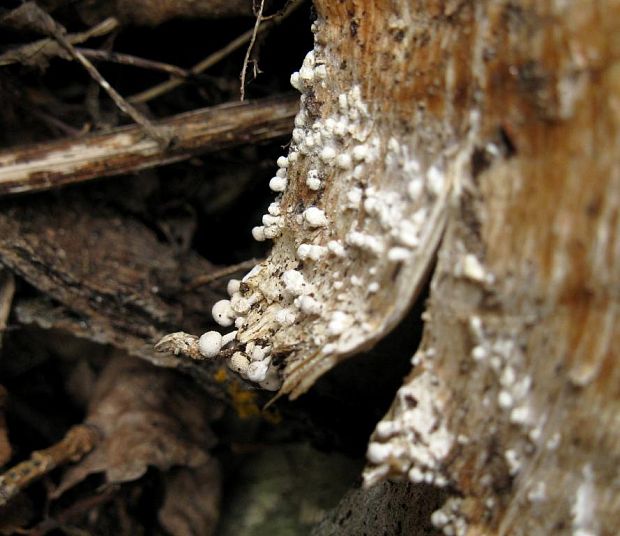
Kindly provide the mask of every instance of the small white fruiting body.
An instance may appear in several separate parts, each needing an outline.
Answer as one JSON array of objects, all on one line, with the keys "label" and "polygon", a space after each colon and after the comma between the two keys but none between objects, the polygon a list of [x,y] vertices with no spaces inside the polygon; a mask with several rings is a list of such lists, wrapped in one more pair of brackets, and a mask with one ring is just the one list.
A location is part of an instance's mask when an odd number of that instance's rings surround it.
[{"label": "small white fruiting body", "polygon": [[271,203],[268,208],[268,213],[273,216],[280,216],[281,214],[281,208],[280,203],[276,201]]},{"label": "small white fruiting body", "polygon": [[388,259],[393,262],[401,262],[407,260],[411,256],[411,252],[408,248],[400,247],[392,247],[388,252]]},{"label": "small white fruiting body", "polygon": [[238,292],[239,292],[240,285],[240,281],[236,279],[231,279],[227,284],[227,293],[231,296]]},{"label": "small white fruiting body", "polygon": [[253,227],[251,232],[254,239],[257,241],[261,242],[266,240],[265,231],[265,230],[264,226],[257,226]]},{"label": "small white fruiting body", "polygon": [[221,349],[222,345],[222,336],[219,332],[215,331],[210,331],[203,334],[199,339],[198,345],[200,352],[205,358],[211,358],[216,357],[219,353]]},{"label": "small white fruiting body", "polygon": [[267,375],[268,369],[269,369],[270,359],[266,359],[261,361],[252,361],[249,365],[246,372],[247,378],[251,381],[258,383],[264,381]]},{"label": "small white fruiting body", "polygon": [[311,190],[315,191],[320,189],[322,184],[319,175],[318,171],[316,169],[312,169],[308,171],[306,180],[306,184]]},{"label": "small white fruiting body", "polygon": [[285,177],[281,177],[275,176],[270,180],[269,185],[269,186],[272,191],[279,192],[283,192],[286,188],[288,181]]},{"label": "small white fruiting body", "polygon": [[326,145],[322,150],[320,154],[320,159],[327,163],[333,161],[337,154],[335,148],[329,145]]},{"label": "small white fruiting body", "polygon": [[234,311],[231,306],[231,302],[228,300],[220,300],[213,305],[212,311],[212,315],[215,321],[220,325],[224,327],[228,327],[233,324],[236,316]]},{"label": "small white fruiting body", "polygon": [[337,156],[336,162],[338,167],[344,170],[349,170],[352,166],[352,161],[351,157],[348,153],[344,153]]},{"label": "small white fruiting body", "polygon": [[310,244],[301,244],[297,249],[297,256],[302,260],[306,260],[317,261],[321,259],[327,252],[327,248],[322,246]]},{"label": "small white fruiting body", "polygon": [[250,362],[248,358],[244,353],[240,352],[235,352],[227,363],[230,369],[244,376],[245,376]]},{"label": "small white fruiting body", "polygon": [[327,247],[329,251],[333,254],[338,257],[343,257],[347,254],[345,249],[340,242],[333,240],[329,242],[328,241]]},{"label": "small white fruiting body", "polygon": [[290,295],[294,296],[298,296],[306,293],[308,289],[304,277],[302,273],[296,270],[286,270],[282,275],[282,281],[284,285],[285,289]]},{"label": "small white fruiting body", "polygon": [[310,315],[317,315],[321,314],[322,310],[322,304],[315,299],[311,297],[306,295],[302,295],[295,299],[294,303],[297,305],[302,313]]},{"label": "small white fruiting body", "polygon": [[304,211],[303,216],[305,220],[310,227],[323,227],[327,225],[328,221],[323,210],[313,206],[308,208]]}]

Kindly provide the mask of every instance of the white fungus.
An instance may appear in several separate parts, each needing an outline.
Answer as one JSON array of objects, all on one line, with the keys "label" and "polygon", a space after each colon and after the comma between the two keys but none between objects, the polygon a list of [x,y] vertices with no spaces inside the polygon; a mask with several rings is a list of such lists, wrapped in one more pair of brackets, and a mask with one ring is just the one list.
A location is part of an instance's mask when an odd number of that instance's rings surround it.
[{"label": "white fungus", "polygon": [[228,362],[229,368],[243,376],[246,374],[249,364],[249,360],[247,356],[241,352],[235,352],[232,356]]},{"label": "white fungus", "polygon": [[305,293],[307,289],[307,285],[305,281],[304,277],[302,273],[296,270],[286,270],[282,275],[282,281],[284,285],[285,289],[290,295],[297,296],[301,295]]},{"label": "white fungus", "polygon": [[236,316],[231,306],[231,301],[223,299],[217,302],[213,305],[212,311],[212,315],[215,321],[220,325],[224,327],[228,327],[232,325]]},{"label": "white fungus", "polygon": [[319,190],[322,184],[317,170],[316,169],[312,169],[308,171],[306,180],[306,184],[308,188],[314,191]]},{"label": "white fungus", "polygon": [[375,236],[369,234],[356,231],[353,231],[347,234],[346,239],[347,244],[357,247],[378,256],[384,252],[384,245],[381,239]]},{"label": "white fungus", "polygon": [[306,209],[303,214],[305,220],[310,227],[322,227],[327,225],[328,221],[323,210],[313,206]]},{"label": "white fungus", "polygon": [[222,346],[223,347],[227,345],[233,341],[236,338],[237,334],[237,330],[235,330],[222,336],[221,344]]},{"label": "white fungus", "polygon": [[327,247],[329,251],[333,254],[338,257],[343,257],[347,254],[346,253],[345,249],[340,242],[335,240],[332,240],[328,242]]},{"label": "white fungus", "polygon": [[462,262],[462,272],[465,277],[475,281],[481,282],[485,280],[487,275],[482,265],[476,256],[470,253],[468,253],[463,257]]},{"label": "white fungus", "polygon": [[303,87],[300,81],[300,79],[299,72],[293,72],[291,75],[290,79],[290,83],[293,88],[299,90],[297,91],[302,91]]},{"label": "white fungus", "polygon": [[368,447],[367,453],[367,457],[370,462],[376,464],[384,463],[393,453],[393,448],[391,444],[387,444],[376,442],[371,442]]},{"label": "white fungus", "polygon": [[288,182],[286,178],[282,177],[275,176],[270,180],[269,185],[270,189],[275,192],[282,192],[286,189],[287,183]]},{"label": "white fungus", "polygon": [[368,148],[366,145],[362,144],[358,145],[353,148],[352,153],[353,158],[357,161],[364,161],[367,157],[369,154]]},{"label": "white fungus", "polygon": [[306,295],[302,295],[295,299],[294,304],[299,308],[302,313],[310,315],[319,315],[322,311],[322,304],[315,299],[311,297]]},{"label": "white fungus", "polygon": [[334,311],[332,315],[328,324],[327,329],[328,334],[336,336],[341,334],[348,329],[351,325],[353,321],[351,316],[341,311]]},{"label": "white fungus", "polygon": [[411,255],[411,250],[407,248],[401,247],[392,247],[388,252],[388,260],[395,262],[401,262],[407,260]]},{"label": "white fungus", "polygon": [[253,227],[251,232],[254,239],[257,241],[261,242],[266,240],[265,231],[265,230],[264,226],[257,226]]},{"label": "white fungus", "polygon": [[231,296],[236,293],[239,292],[240,286],[240,281],[236,279],[230,279],[227,284],[227,293]]},{"label": "white fungus", "polygon": [[336,156],[336,151],[332,146],[328,145],[321,150],[320,157],[325,163],[328,163],[333,160]]},{"label": "white fungus", "polygon": [[289,164],[289,161],[287,157],[285,156],[280,156],[279,158],[278,156],[277,163],[278,167],[283,168],[287,168]]},{"label": "white fungus", "polygon": [[206,358],[212,358],[218,355],[221,349],[222,345],[222,336],[219,332],[215,331],[209,331],[201,335],[198,342],[199,350],[202,355]]},{"label": "white fungus", "polygon": [[347,153],[343,153],[337,156],[336,163],[338,167],[345,170],[350,169],[352,165],[352,161],[351,156]]},{"label": "white fungus", "polygon": [[288,309],[284,308],[277,311],[275,318],[278,323],[282,325],[291,325],[296,321],[296,316],[293,312]]},{"label": "white fungus", "polygon": [[281,210],[280,203],[276,201],[277,202],[273,202],[269,205],[268,210],[269,214],[273,216],[280,216],[281,214]]},{"label": "white fungus", "polygon": [[279,236],[280,236],[281,232],[282,232],[281,227],[276,225],[272,225],[264,228],[264,235],[266,239],[273,239]]},{"label": "white fungus", "polygon": [[317,261],[321,259],[327,252],[327,248],[322,246],[310,244],[301,244],[297,250],[297,256],[302,260],[306,260]]},{"label": "white fungus", "polygon": [[260,361],[254,361],[250,363],[247,369],[246,375],[249,380],[257,383],[265,380],[269,367],[270,362],[270,358]]}]

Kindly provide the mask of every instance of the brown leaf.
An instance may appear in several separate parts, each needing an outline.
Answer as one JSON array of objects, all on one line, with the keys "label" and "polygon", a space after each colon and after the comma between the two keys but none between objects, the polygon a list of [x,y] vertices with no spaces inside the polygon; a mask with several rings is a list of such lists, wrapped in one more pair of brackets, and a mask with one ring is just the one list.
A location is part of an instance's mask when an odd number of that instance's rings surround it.
[{"label": "brown leaf", "polygon": [[219,514],[220,490],[220,475],[217,463],[211,459],[206,464],[192,469],[184,468],[173,469],[166,476],[166,493],[163,505],[159,512],[159,521],[168,532],[176,536],[208,536],[213,534]]},{"label": "brown leaf", "polygon": [[160,369],[122,354],[111,360],[102,373],[94,389],[86,422],[98,428],[104,437],[99,446],[79,464],[67,472],[54,495],[58,496],[71,487],[93,473],[103,472],[109,482],[125,482],[139,479],[150,465],[165,471],[174,466],[200,467],[210,461],[208,450],[215,442],[215,438],[209,427],[209,422],[220,409],[206,403],[204,396],[180,374],[170,370]]}]

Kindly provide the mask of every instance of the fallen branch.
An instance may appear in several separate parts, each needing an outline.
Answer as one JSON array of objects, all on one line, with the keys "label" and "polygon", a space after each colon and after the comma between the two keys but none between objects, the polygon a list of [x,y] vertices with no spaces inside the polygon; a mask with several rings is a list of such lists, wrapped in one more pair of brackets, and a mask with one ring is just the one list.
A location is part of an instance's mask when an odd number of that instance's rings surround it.
[{"label": "fallen branch", "polygon": [[93,449],[98,440],[98,434],[93,427],[86,425],[78,425],[71,428],[62,440],[46,449],[33,452],[29,460],[20,463],[10,469],[0,476],[0,507],[5,504],[27,486],[51,471],[58,466],[77,461]]},{"label": "fallen branch", "polygon": [[64,139],[0,152],[0,196],[48,189],[101,177],[133,172],[189,158],[194,155],[240,144],[273,139],[290,133],[293,119],[298,107],[298,98],[287,97],[276,100],[272,99],[246,104],[228,104],[182,114],[154,123],[155,127],[163,127],[172,134],[172,141],[169,147],[163,148],[154,140],[145,136],[141,126],[122,127],[108,132],[75,139]]}]

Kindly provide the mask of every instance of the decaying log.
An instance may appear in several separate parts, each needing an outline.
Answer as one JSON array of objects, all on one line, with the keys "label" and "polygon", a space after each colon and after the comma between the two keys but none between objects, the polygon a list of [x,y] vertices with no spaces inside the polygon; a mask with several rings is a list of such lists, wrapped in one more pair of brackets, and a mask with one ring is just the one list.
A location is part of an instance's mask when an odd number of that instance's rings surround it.
[{"label": "decaying log", "polygon": [[301,394],[327,369],[381,337],[395,325],[412,303],[446,229],[433,279],[423,344],[412,361],[415,367],[386,418],[378,425],[368,450],[367,485],[392,476],[445,488],[452,497],[432,515],[433,524],[448,534],[616,534],[620,526],[620,487],[617,468],[620,457],[620,370],[617,353],[620,267],[620,168],[617,157],[620,143],[618,44],[620,1],[595,2],[535,0],[333,2],[316,0],[315,46],[291,81],[303,94],[291,148],[271,186],[282,194],[254,233],[257,239],[276,238],[270,257],[250,272],[232,298],[214,312],[224,326],[236,321],[238,342],[255,358],[255,345],[265,345],[284,365],[266,364],[281,371],[284,381],[281,393]]},{"label": "decaying log", "polygon": [[24,147],[18,147],[0,152],[0,196],[42,190],[103,177],[133,172],[186,159],[198,154],[246,143],[255,143],[280,137],[290,132],[293,117],[299,107],[296,101],[288,96],[245,104],[241,103],[223,105],[182,114],[153,124],[173,139],[168,147],[164,148],[155,140],[145,136],[141,128],[137,126],[122,127],[106,133],[94,134],[74,139],[66,139]]}]

